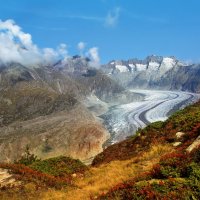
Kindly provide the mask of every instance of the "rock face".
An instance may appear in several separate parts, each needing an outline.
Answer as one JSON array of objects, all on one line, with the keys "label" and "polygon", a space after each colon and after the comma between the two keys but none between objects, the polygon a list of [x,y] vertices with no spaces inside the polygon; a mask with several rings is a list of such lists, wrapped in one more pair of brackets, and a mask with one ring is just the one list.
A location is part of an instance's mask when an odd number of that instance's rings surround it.
[{"label": "rock face", "polygon": [[26,145],[29,145],[31,151],[41,158],[46,158],[61,155],[69,155],[83,160],[88,159],[95,155],[102,150],[102,145],[108,137],[108,133],[102,125],[96,118],[81,102],[88,95],[91,93],[87,86],[81,84],[68,74],[63,73],[51,66],[37,66],[29,67],[23,66],[17,63],[12,63],[5,66],[1,66],[0,71],[0,90],[1,94],[0,99],[0,161],[12,161],[19,158],[24,152]]},{"label": "rock face", "polygon": [[45,158],[54,157],[59,155],[63,155],[72,156],[83,160],[88,159],[102,151],[102,145],[104,141],[108,138],[108,134],[101,124],[89,113],[89,111],[80,105],[66,111],[62,111],[53,113],[48,115],[37,117],[33,119],[16,121],[6,126],[0,128],[1,137],[0,150],[1,161],[7,161],[14,160],[20,157],[24,152],[26,145],[30,147],[31,151],[41,158]]},{"label": "rock face", "polygon": [[17,182],[13,177],[11,174],[9,174],[8,170],[4,169],[1,169],[0,167],[0,189],[5,186],[9,186],[10,185],[15,186],[13,185],[18,185],[19,181],[17,184]]},{"label": "rock face", "polygon": [[141,99],[141,96],[139,95],[128,92],[124,87],[111,77],[103,71],[101,70],[104,68],[95,68],[91,67],[89,62],[87,58],[83,58],[78,56],[76,56],[71,59],[66,60],[59,62],[53,66],[55,69],[59,70],[59,72],[73,79],[78,84],[86,89],[87,93],[92,94],[96,96],[101,100],[107,102],[118,102],[125,101],[130,102],[139,99]]},{"label": "rock face", "polygon": [[200,136],[198,136],[194,142],[186,149],[186,151],[190,152],[195,149],[199,147],[200,145]]},{"label": "rock face", "polygon": [[121,83],[125,87],[135,88],[152,89],[180,90],[196,92],[200,92],[200,78],[199,80],[200,72],[200,65],[190,64],[192,65],[185,64],[173,57],[150,56],[143,60],[134,59],[126,61],[112,61],[106,65],[103,66],[104,72],[114,79]]},{"label": "rock face", "polygon": [[183,132],[177,132],[176,134],[176,138],[179,139],[180,139],[186,134]]}]

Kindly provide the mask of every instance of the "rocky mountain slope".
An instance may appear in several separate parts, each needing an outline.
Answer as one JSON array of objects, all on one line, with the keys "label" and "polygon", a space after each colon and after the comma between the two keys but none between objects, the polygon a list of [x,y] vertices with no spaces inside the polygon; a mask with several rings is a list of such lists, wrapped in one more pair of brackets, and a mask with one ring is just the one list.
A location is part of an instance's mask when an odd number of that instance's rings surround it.
[{"label": "rocky mountain slope", "polygon": [[143,60],[133,59],[126,61],[112,61],[106,65],[103,66],[104,72],[110,75],[114,79],[120,82],[123,86],[132,88],[155,89],[175,90],[179,90],[195,92],[200,92],[200,82],[199,78],[200,74],[200,65],[196,64],[186,64],[178,60],[174,57],[150,56]]},{"label": "rocky mountain slope", "polygon": [[[115,81],[100,71],[90,67],[87,59],[78,57],[74,57],[66,61],[62,61],[50,66],[24,66],[18,63],[11,63],[0,66],[0,90],[1,94],[0,99],[0,157],[1,161],[5,161],[14,160],[21,155],[27,145],[29,145],[32,152],[43,158],[61,155],[69,155],[84,160],[89,159],[98,153],[102,151],[102,145],[107,139],[109,134],[95,114],[91,112],[90,108],[87,108],[91,96],[97,99],[104,101],[108,103],[114,99],[116,103],[122,101],[132,101],[136,98],[141,98],[140,95],[134,95],[128,92]],[[12,150],[17,148],[17,152]]]},{"label": "rocky mountain slope", "polygon": [[109,103],[109,102],[114,103],[129,102],[141,99],[141,96],[139,95],[128,92],[123,86],[103,72],[101,66],[100,68],[96,68],[92,66],[91,67],[90,61],[88,58],[84,58],[79,56],[75,56],[71,59],[69,59],[61,61],[55,64],[54,67],[56,69],[60,72],[66,76],[69,76],[74,80],[80,85],[85,87],[87,89],[88,93],[92,94],[96,96],[101,100],[106,102]]}]

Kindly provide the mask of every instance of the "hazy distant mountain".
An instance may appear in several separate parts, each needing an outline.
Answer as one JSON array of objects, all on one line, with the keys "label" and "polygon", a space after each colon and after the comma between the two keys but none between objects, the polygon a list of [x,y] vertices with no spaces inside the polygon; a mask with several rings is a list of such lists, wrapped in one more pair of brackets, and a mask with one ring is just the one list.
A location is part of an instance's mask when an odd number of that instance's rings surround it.
[{"label": "hazy distant mountain", "polygon": [[105,73],[109,74],[109,76],[121,83],[125,87],[137,88],[154,89],[179,90],[189,91],[196,92],[200,92],[200,65],[194,64],[186,64],[178,60],[174,57],[168,57],[156,56],[152,55],[154,56],[150,56],[143,60],[133,59],[126,61],[112,61],[107,64],[102,66]]},{"label": "hazy distant mountain", "polygon": [[101,68],[97,68],[90,66],[90,61],[88,58],[84,58],[79,56],[75,56],[72,58],[67,60],[61,61],[54,65],[54,69],[57,69],[61,73],[72,78],[75,82],[83,87],[84,86],[88,93],[91,94],[91,93],[95,95],[102,100],[108,102],[112,102],[113,104],[113,101],[117,102],[132,101],[138,98],[141,98],[137,95],[133,95],[132,93],[127,92],[125,88],[115,80],[111,78],[108,74],[104,73]]}]

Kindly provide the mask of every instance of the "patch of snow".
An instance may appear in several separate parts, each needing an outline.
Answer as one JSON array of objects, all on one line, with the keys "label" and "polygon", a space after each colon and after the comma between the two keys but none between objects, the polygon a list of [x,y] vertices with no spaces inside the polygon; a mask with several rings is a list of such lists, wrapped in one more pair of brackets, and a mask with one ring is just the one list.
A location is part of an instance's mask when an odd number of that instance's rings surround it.
[{"label": "patch of snow", "polygon": [[135,68],[135,65],[133,64],[129,64],[129,67],[134,68]]},{"label": "patch of snow", "polygon": [[149,64],[148,69],[151,70],[157,71],[159,68],[160,64],[156,62],[149,62]]},{"label": "patch of snow", "polygon": [[120,72],[128,72],[129,71],[127,67],[128,66],[122,65],[117,65],[115,66],[117,70],[118,69]]},{"label": "patch of snow", "polygon": [[131,69],[131,71],[134,71],[136,68],[137,67],[133,64],[129,64],[129,66]]},{"label": "patch of snow", "polygon": [[163,57],[163,63],[168,64],[175,64],[175,60],[174,59],[169,57],[165,57],[164,59]]},{"label": "patch of snow", "polygon": [[143,71],[147,69],[147,65],[145,64],[136,64],[136,67],[137,71]]},{"label": "patch of snow", "polygon": [[113,65],[116,63],[114,62],[109,63],[112,65]]},{"label": "patch of snow", "polygon": [[168,71],[174,67],[176,65],[176,61],[173,59],[168,57],[164,57],[166,58],[163,58],[163,62],[161,64],[160,70],[163,74],[164,73]]}]

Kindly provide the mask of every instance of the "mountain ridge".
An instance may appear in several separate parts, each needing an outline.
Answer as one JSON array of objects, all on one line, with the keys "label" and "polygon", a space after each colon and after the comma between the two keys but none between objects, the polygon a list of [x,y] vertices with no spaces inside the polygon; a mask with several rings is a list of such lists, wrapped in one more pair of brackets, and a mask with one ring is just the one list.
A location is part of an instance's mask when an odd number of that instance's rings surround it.
[{"label": "mountain ridge", "polygon": [[120,60],[122,61],[112,61],[107,64],[102,66],[104,72],[114,79],[118,81],[125,87],[133,88],[152,89],[178,90],[196,92],[200,92],[200,82],[198,78],[200,74],[200,64],[187,64],[182,62],[178,60],[173,56],[169,57],[155,56],[148,56],[146,59],[142,60],[135,59],[131,59],[126,61]]}]

